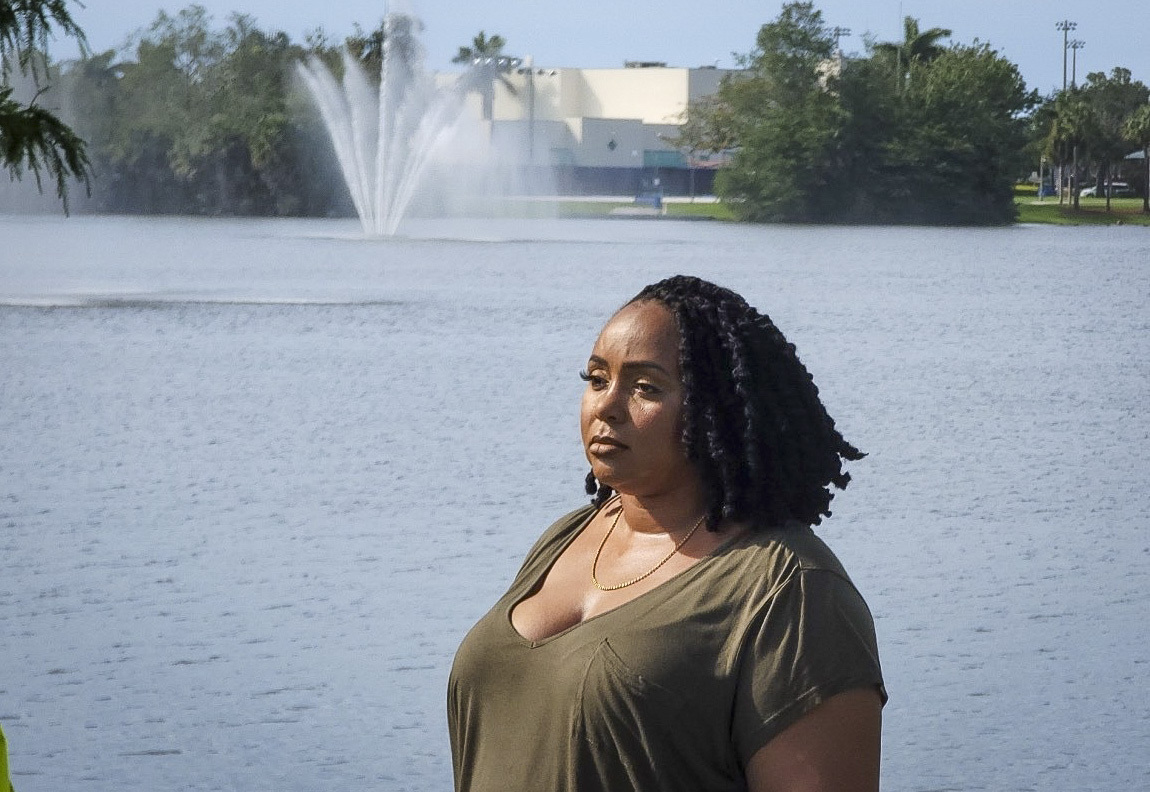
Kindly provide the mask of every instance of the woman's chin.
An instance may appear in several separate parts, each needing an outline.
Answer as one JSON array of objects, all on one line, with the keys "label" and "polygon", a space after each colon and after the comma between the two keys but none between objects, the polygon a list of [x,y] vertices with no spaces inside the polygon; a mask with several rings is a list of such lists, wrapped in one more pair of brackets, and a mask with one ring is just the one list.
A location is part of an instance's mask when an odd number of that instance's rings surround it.
[{"label": "woman's chin", "polygon": [[590,459],[592,472],[601,486],[605,485],[616,491],[621,491],[621,487],[626,487],[626,477],[621,475],[619,470],[615,466],[605,463],[601,460],[593,458]]}]

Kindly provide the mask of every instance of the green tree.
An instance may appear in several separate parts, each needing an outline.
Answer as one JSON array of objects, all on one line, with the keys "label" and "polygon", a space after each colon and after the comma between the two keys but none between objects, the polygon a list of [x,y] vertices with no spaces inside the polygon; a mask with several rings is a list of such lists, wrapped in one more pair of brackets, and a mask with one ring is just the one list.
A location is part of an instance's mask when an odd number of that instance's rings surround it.
[{"label": "green tree", "polygon": [[345,47],[349,54],[360,62],[367,74],[378,77],[381,73],[384,51],[384,44],[386,39],[385,22],[370,31],[365,31],[357,22],[354,26],[354,33],[345,39]]},{"label": "green tree", "polygon": [[902,42],[890,42],[878,43],[873,46],[873,52],[881,58],[885,58],[893,64],[896,76],[896,83],[901,87],[909,77],[910,71],[915,64],[928,63],[941,56],[947,49],[938,42],[951,36],[952,30],[936,27],[921,31],[918,19],[906,15],[903,21],[904,25],[904,36]]},{"label": "green tree", "polygon": [[1029,128],[1028,113],[1035,102],[1015,66],[984,44],[953,45],[940,52],[923,51],[906,65],[906,81],[892,82],[888,54],[873,51],[868,58],[833,58],[834,39],[811,2],[788,3],[778,18],[760,29],[756,50],[745,59],[746,73],[723,83],[715,100],[693,105],[682,141],[698,148],[735,147],[732,166],[716,176],[716,191],[745,219],[763,221],[876,222],[972,224],[1007,223],[1014,219],[1013,183],[1023,169]]},{"label": "green tree", "polygon": [[[1137,143],[1131,140],[1126,134],[1125,124],[1127,119],[1150,99],[1150,91],[1145,84],[1132,79],[1131,73],[1127,68],[1115,67],[1109,76],[1102,72],[1089,73],[1081,90],[1082,96],[1090,107],[1093,119],[1093,135],[1089,145],[1091,157],[1097,169],[1097,184],[1101,190],[1112,181],[1115,164],[1120,162]],[[1111,209],[1109,189],[1105,189],[1107,211]]]},{"label": "green tree", "polygon": [[902,42],[879,43],[874,45],[875,53],[893,58],[901,65],[908,68],[916,62],[928,62],[940,56],[946,51],[946,47],[939,45],[940,41],[950,37],[953,32],[949,29],[934,27],[922,32],[918,19],[906,15],[904,19],[904,37]]},{"label": "green tree", "polygon": [[[1011,222],[1014,218],[1013,184],[1024,169],[1028,124],[1025,117],[1037,103],[1037,97],[1027,89],[1017,67],[984,43],[970,45],[954,45],[930,61],[914,61],[903,97],[903,113],[897,125],[891,155],[913,166],[906,174],[913,186],[910,207],[917,205],[917,215],[906,219],[933,222],[975,224]],[[904,148],[912,153],[908,160],[900,157]]]},{"label": "green tree", "polygon": [[299,109],[307,105],[289,91],[291,70],[305,52],[284,34],[261,31],[248,15],[232,15],[226,28],[216,29],[202,7],[192,6],[174,15],[163,13],[136,39],[132,56],[117,63],[110,52],[84,60],[68,74],[70,97],[83,114],[78,122],[90,137],[96,166],[95,203],[105,211],[223,214],[309,214],[329,212],[335,186],[316,174],[327,165],[308,143],[310,116]]},{"label": "green tree", "polygon": [[473,39],[470,46],[460,46],[457,55],[452,59],[453,63],[470,65],[465,87],[469,90],[475,90],[480,94],[482,103],[482,118],[490,121],[493,117],[495,85],[500,82],[513,96],[517,92],[514,86],[504,75],[520,64],[520,59],[505,55],[503,51],[507,41],[498,34],[487,37],[484,31],[480,31]]},{"label": "green tree", "polygon": [[[88,185],[90,165],[84,141],[53,112],[36,103],[46,87],[39,84],[47,75],[47,42],[53,26],[77,40],[83,52],[87,45],[83,32],[71,17],[64,0],[0,0],[0,165],[7,169],[12,179],[19,180],[27,170],[33,172],[38,188],[42,189],[42,173],[55,179],[57,195],[68,211],[68,179],[78,178]],[[28,74],[38,89],[30,102],[16,100],[10,80],[13,73]]]},{"label": "green tree", "polygon": [[[1069,151],[1071,165],[1081,171],[1081,165],[1089,161],[1090,152],[1100,136],[1095,110],[1081,87],[1059,93],[1049,105],[1051,109],[1045,149],[1055,161],[1061,162]],[[1072,189],[1072,198],[1075,209],[1079,208],[1080,198],[1079,189]],[[1080,173],[1075,172],[1071,181],[1074,188],[1080,184]],[[1076,162],[1080,157],[1081,163]]]},{"label": "green tree", "polygon": [[712,107],[698,106],[694,109],[713,129],[701,138],[737,145],[731,167],[717,174],[716,190],[741,218],[754,221],[811,221],[825,218],[829,211],[827,186],[835,166],[835,142],[844,120],[836,96],[826,88],[826,77],[819,67],[831,58],[835,40],[811,2],[788,3],[776,20],[761,27],[756,40],[756,49],[743,59],[747,75],[724,82]]},{"label": "green tree", "polygon": [[1143,156],[1144,174],[1143,191],[1143,213],[1150,213],[1150,104],[1144,104],[1129,114],[1125,122],[1123,130],[1126,137],[1141,149]]},{"label": "green tree", "polygon": [[502,56],[506,41],[502,36],[495,34],[489,37],[481,30],[473,39],[470,46],[459,46],[457,55],[452,59],[452,63],[467,64],[472,64],[477,60],[488,58],[496,58]]}]

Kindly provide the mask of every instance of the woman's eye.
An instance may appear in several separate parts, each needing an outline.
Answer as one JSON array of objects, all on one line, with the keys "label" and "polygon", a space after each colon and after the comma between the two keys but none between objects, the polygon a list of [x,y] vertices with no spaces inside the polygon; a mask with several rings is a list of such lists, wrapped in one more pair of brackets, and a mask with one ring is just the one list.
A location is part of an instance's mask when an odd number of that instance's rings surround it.
[{"label": "woman's eye", "polygon": [[606,379],[598,374],[596,373],[589,373],[584,370],[579,373],[580,378],[586,382],[588,382],[592,389],[598,390],[606,386]]},{"label": "woman's eye", "polygon": [[656,386],[647,382],[640,381],[635,383],[635,390],[644,395],[650,396],[658,394],[661,390]]}]

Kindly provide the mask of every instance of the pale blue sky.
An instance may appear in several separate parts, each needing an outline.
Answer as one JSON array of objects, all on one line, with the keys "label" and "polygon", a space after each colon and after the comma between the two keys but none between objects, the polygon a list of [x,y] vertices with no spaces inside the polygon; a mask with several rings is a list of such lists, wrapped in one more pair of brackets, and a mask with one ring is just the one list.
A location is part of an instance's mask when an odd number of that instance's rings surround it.
[{"label": "pale blue sky", "polygon": [[[505,36],[509,55],[531,55],[538,66],[573,67],[618,67],[626,60],[658,60],[675,66],[734,65],[732,53],[749,51],[759,25],[777,16],[782,3],[741,0],[587,0],[559,3],[518,0],[418,0],[409,4],[425,24],[424,40],[429,68],[446,71],[459,45],[467,42],[480,30]],[[1086,43],[1078,52],[1079,80],[1089,71],[1108,70],[1117,65],[1128,67],[1137,79],[1150,83],[1150,21],[1145,0],[1096,0],[1092,3],[1049,0],[824,0],[815,3],[829,24],[849,28],[852,34],[841,41],[846,52],[863,50],[862,33],[871,32],[881,41],[901,38],[901,14],[916,16],[924,27],[951,27],[956,41],[968,43],[976,38],[989,42],[1019,66],[1028,84],[1046,93],[1062,85],[1062,35],[1054,25],[1065,18],[1079,25],[1070,35]],[[376,27],[388,5],[380,0],[200,0],[222,27],[233,10],[253,15],[261,29],[284,30],[296,41],[320,25],[336,39],[351,32],[356,21],[366,28]],[[172,14],[191,3],[174,0],[85,0],[85,8],[73,5],[73,13],[97,51],[119,46],[132,31],[148,26],[161,8]],[[65,41],[52,48],[56,58],[72,57],[76,50]],[[390,8],[403,11],[398,0]]]}]

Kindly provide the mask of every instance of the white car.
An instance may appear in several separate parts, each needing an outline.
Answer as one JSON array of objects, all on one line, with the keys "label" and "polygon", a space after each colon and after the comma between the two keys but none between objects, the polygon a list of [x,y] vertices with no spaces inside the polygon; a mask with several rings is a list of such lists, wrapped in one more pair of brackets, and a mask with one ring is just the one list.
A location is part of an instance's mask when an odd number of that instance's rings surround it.
[{"label": "white car", "polygon": [[[1113,182],[1108,185],[1109,189],[1109,195],[1111,198],[1118,197],[1131,197],[1135,195],[1133,190],[1126,182]],[[1098,195],[1098,185],[1094,185],[1080,190],[1079,197],[1093,197]]]}]

